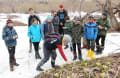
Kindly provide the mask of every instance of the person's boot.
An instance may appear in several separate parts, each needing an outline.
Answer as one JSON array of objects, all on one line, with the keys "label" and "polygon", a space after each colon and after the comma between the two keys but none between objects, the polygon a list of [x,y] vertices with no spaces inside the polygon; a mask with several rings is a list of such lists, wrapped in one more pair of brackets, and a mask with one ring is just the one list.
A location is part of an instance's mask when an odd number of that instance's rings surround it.
[{"label": "person's boot", "polygon": [[19,66],[19,64],[15,62],[17,61],[15,60],[14,59],[14,64],[15,66]]},{"label": "person's boot", "polygon": [[36,51],[35,54],[35,58],[37,59],[41,59],[41,57],[38,51]]},{"label": "person's boot", "polygon": [[45,70],[40,67],[44,64],[42,62],[41,61],[37,66],[36,70],[39,71],[43,71]]},{"label": "person's boot", "polygon": [[65,45],[64,49],[66,49],[70,46],[67,45]]},{"label": "person's boot", "polygon": [[44,71],[44,69],[43,69],[39,66],[37,66],[36,70],[39,71]]},{"label": "person's boot", "polygon": [[97,55],[101,54],[100,47],[101,46],[96,46],[97,50],[96,48],[96,55]]},{"label": "person's boot", "polygon": [[82,56],[79,56],[79,60],[82,60]]},{"label": "person's boot", "polygon": [[94,55],[94,51],[92,49],[90,55],[91,59],[95,59]]},{"label": "person's boot", "polygon": [[73,61],[77,59],[77,56],[74,56]]},{"label": "person's boot", "polygon": [[32,43],[30,43],[29,52],[30,54],[32,51]]},{"label": "person's boot", "polygon": [[14,67],[13,63],[11,64],[10,65],[10,71],[14,71]]},{"label": "person's boot", "polygon": [[102,53],[103,49],[104,51],[104,46],[102,46],[100,48]]},{"label": "person's boot", "polygon": [[92,50],[88,49],[88,53],[86,57],[90,57],[91,51]]}]

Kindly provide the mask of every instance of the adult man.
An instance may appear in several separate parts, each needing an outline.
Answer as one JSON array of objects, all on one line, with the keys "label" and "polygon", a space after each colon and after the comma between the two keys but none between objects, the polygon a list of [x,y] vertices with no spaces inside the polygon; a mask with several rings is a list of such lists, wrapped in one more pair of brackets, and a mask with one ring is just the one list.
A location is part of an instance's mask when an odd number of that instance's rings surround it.
[{"label": "adult man", "polygon": [[[97,23],[98,25],[98,33],[96,41],[96,48],[97,48],[96,52],[97,54],[101,54],[104,49],[105,44],[105,40],[107,32],[110,28],[110,24],[108,18],[107,17],[107,13],[105,11],[102,15],[102,18],[98,19]],[[100,41],[101,38],[101,46],[99,42]]]}]

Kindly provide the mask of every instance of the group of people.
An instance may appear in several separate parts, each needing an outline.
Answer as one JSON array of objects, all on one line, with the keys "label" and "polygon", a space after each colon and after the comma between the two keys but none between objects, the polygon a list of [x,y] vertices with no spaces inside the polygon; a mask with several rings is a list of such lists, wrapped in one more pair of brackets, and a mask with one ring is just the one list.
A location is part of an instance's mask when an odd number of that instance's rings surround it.
[{"label": "group of people", "polygon": [[[57,11],[52,10],[50,15],[48,15],[46,19],[42,24],[40,19],[36,14],[35,16],[34,11],[31,7],[29,10],[30,15],[28,19],[28,36],[30,39],[30,45],[29,52],[33,51],[32,50],[32,44],[33,44],[35,52],[35,57],[36,59],[40,59],[42,58],[39,53],[39,49],[40,47],[39,45],[42,39],[43,39],[44,43],[43,44],[43,50],[44,56],[40,63],[37,66],[36,70],[41,71],[43,71],[43,69],[41,68],[49,59],[51,56],[51,65],[53,68],[56,67],[55,61],[57,56],[56,51],[57,47],[61,55],[67,64],[71,64],[70,63],[66,57],[63,50],[62,45],[64,45],[64,49],[66,49],[70,47],[70,51],[74,52],[73,53],[73,60],[76,60],[77,58],[80,60],[82,60],[82,52],[81,48],[82,44],[81,41],[82,37],[84,37],[84,41],[86,41],[87,45],[86,49],[88,50],[88,53],[86,57],[90,57],[91,59],[95,59],[94,54],[95,51],[97,55],[98,54],[101,54],[104,49],[105,44],[105,40],[107,32],[110,28],[109,20],[108,19],[107,12],[103,12],[101,18],[96,20],[92,15],[88,16],[88,19],[84,25],[81,22],[80,18],[76,16],[75,16],[73,20],[72,21],[68,15],[68,14],[67,10],[65,10],[63,5],[59,5],[59,8],[61,8]],[[2,36],[4,41],[5,41],[9,54],[10,62],[10,70],[13,71],[14,71],[14,66],[18,66],[20,65],[16,63],[15,54],[16,40],[18,37],[18,36],[14,28],[13,27],[13,21],[11,20],[7,20],[6,26],[3,28],[3,32]],[[78,51],[76,51],[76,50],[76,45],[78,49]],[[101,44],[100,42],[101,39]],[[85,47],[84,45],[83,47]],[[96,51],[95,49],[96,47]]]}]

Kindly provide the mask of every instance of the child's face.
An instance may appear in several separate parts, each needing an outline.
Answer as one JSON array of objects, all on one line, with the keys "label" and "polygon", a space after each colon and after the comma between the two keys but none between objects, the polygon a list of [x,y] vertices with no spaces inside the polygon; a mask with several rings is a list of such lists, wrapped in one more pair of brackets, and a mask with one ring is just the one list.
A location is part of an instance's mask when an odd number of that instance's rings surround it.
[{"label": "child's face", "polygon": [[13,23],[9,23],[8,26],[13,27]]},{"label": "child's face", "polygon": [[69,22],[71,20],[66,20],[66,22]]},{"label": "child's face", "polygon": [[31,15],[35,14],[34,13],[34,10],[30,10],[29,13]]},{"label": "child's face", "polygon": [[53,20],[49,19],[48,18],[47,22],[51,22]]},{"label": "child's face", "polygon": [[79,22],[77,21],[75,21],[75,24],[79,24]]},{"label": "child's face", "polygon": [[91,24],[94,20],[93,18],[89,18],[88,20]]},{"label": "child's face", "polygon": [[64,45],[67,45],[69,43],[66,41],[64,41]]},{"label": "child's face", "polygon": [[102,19],[105,19],[107,17],[103,15],[102,14]]},{"label": "child's face", "polygon": [[63,8],[60,8],[60,12],[63,12]]}]

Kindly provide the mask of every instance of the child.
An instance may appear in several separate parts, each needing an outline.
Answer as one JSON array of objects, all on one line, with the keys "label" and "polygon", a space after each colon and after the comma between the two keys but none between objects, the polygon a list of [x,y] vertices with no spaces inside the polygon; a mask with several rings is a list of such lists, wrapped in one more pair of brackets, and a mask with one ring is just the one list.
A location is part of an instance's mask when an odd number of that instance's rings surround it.
[{"label": "child", "polygon": [[42,34],[40,25],[38,25],[38,23],[37,19],[34,18],[32,21],[32,25],[29,27],[28,31],[28,35],[31,40],[32,44],[33,43],[35,51],[35,58],[37,59],[41,59],[40,55],[39,54],[39,44],[41,40],[42,35],[41,32]]},{"label": "child", "polygon": [[5,42],[6,45],[9,53],[9,57],[10,67],[10,71],[14,71],[14,66],[18,66],[20,65],[16,63],[15,54],[15,50],[17,42],[16,39],[18,39],[18,37],[17,33],[13,27],[13,21],[11,20],[7,20],[7,24],[3,29],[2,37]]},{"label": "child", "polygon": [[54,29],[52,21],[52,16],[50,15],[48,15],[46,20],[43,24],[43,36],[45,36],[46,35],[54,32]]},{"label": "child", "polygon": [[[69,17],[70,16],[66,16],[65,21],[65,26],[63,27],[64,31],[65,36],[66,35],[70,35],[70,28],[72,25],[73,24]],[[66,44],[64,49],[67,49],[69,46],[67,45]],[[72,46],[70,46],[70,49],[72,52]],[[70,44],[71,44],[71,43],[70,42]]]},{"label": "child", "polygon": [[[53,68],[56,67],[55,64],[56,57],[57,57],[56,53],[56,49],[57,47],[59,51],[64,60],[69,64],[69,63],[65,55],[64,54],[62,47],[62,36],[58,34],[54,34],[56,33],[52,34],[49,34],[45,36],[44,46],[43,47],[44,53],[44,57],[40,63],[38,65],[36,69],[39,71],[43,71],[44,70],[40,67],[42,66],[48,61],[51,56],[51,64]],[[67,36],[63,37],[65,38],[64,40],[64,44],[67,44],[70,40],[71,42],[71,38],[69,37],[67,37],[67,40],[65,37]]]},{"label": "child", "polygon": [[57,15],[55,11],[51,11],[51,14],[53,18],[52,21],[54,29],[55,34],[56,33],[59,33],[59,21],[60,21],[58,16]]},{"label": "child", "polygon": [[79,60],[82,60],[81,47],[81,39],[83,31],[83,28],[81,24],[80,23],[80,18],[79,17],[75,17],[74,19],[74,23],[72,27],[70,28],[71,32],[72,40],[73,49],[73,53],[74,57],[73,60],[76,60],[77,59],[76,46],[77,44],[78,50],[78,54]]},{"label": "child", "polygon": [[84,31],[84,38],[87,39],[87,46],[88,52],[87,57],[92,57],[90,58],[94,59],[94,51],[95,45],[95,41],[97,37],[98,32],[98,28],[96,22],[94,21],[94,17],[93,16],[89,16],[88,18],[88,22],[86,24],[85,22]]},{"label": "child", "polygon": [[[30,15],[28,19],[28,26],[29,28],[32,24],[32,21],[34,18],[37,19],[38,23],[41,24],[41,22],[40,18],[36,15],[34,13],[34,9],[33,8],[29,8],[29,13]],[[33,51],[32,50],[32,43],[30,39],[30,47],[29,52]]]}]

